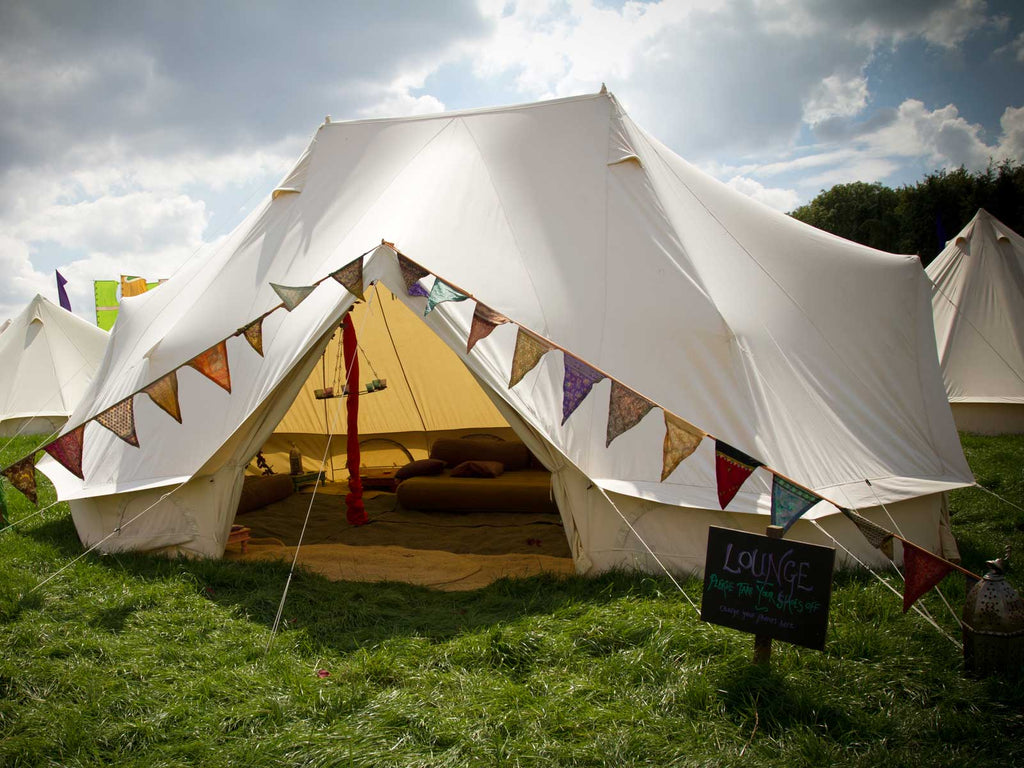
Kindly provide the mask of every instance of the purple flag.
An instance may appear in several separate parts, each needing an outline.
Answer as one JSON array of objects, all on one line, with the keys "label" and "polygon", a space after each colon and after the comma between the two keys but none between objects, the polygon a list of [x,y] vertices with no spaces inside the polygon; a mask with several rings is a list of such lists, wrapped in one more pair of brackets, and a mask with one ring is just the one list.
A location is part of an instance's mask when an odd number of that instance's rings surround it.
[{"label": "purple flag", "polygon": [[56,276],[59,303],[62,308],[70,312],[72,311],[72,309],[69,298],[65,289],[67,282],[66,278],[63,277],[59,271],[55,270]]},{"label": "purple flag", "polygon": [[586,397],[594,385],[606,377],[604,375],[577,358],[564,353],[563,406],[562,425]]}]

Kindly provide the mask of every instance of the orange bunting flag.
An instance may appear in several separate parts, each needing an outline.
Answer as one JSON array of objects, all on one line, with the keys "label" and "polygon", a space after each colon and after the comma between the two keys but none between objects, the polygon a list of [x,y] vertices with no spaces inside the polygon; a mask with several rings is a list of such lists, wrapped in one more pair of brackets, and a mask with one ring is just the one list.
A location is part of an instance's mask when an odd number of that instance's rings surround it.
[{"label": "orange bunting flag", "polygon": [[894,534],[857,513],[848,509],[842,509],[843,514],[854,523],[866,540],[874,547],[878,549],[891,560],[893,559],[893,543]]},{"label": "orange bunting flag", "polygon": [[96,416],[95,420],[132,446],[139,447],[134,420],[133,405],[133,397],[130,397]]},{"label": "orange bunting flag", "polygon": [[214,346],[192,359],[187,364],[195,369],[230,393],[231,389],[230,374],[225,340]]},{"label": "orange bunting flag", "polygon": [[84,423],[44,447],[43,450],[74,475],[84,480],[84,476],[82,468]]},{"label": "orange bunting flag", "polygon": [[903,552],[905,584],[904,592],[903,611],[907,612],[916,600],[935,586],[953,569],[952,564],[909,542],[904,541]]},{"label": "orange bunting flag", "polygon": [[30,455],[2,471],[3,475],[11,482],[13,486],[30,500],[34,505],[38,502],[36,485],[34,455]]},{"label": "orange bunting flag", "polygon": [[154,404],[162,409],[178,422],[182,423],[178,394],[178,383],[176,371],[171,372],[142,390],[150,397]]},{"label": "orange bunting flag", "polygon": [[242,335],[246,340],[257,353],[260,357],[264,356],[262,340],[262,326],[263,318],[260,318],[237,332]]},{"label": "orange bunting flag", "polygon": [[431,273],[418,266],[402,255],[398,253],[398,261],[403,281],[408,295],[426,297],[430,294],[417,282]]},{"label": "orange bunting flag", "polygon": [[720,506],[724,510],[736,494],[745,481],[762,463],[721,441],[716,439],[716,476]]},{"label": "orange bunting flag", "polygon": [[663,444],[663,465],[661,481],[665,481],[684,459],[689,457],[699,446],[705,435],[702,431],[668,411],[663,411],[666,431]]},{"label": "orange bunting flag", "polygon": [[482,339],[487,337],[498,325],[511,322],[508,318],[480,303],[477,303],[473,316],[467,344],[467,353],[471,351],[475,344]]},{"label": "orange bunting flag", "polygon": [[654,403],[621,384],[613,380],[611,385],[608,418],[606,432],[606,448],[618,436],[637,425],[654,406]]},{"label": "orange bunting flag", "polygon": [[360,300],[364,300],[363,277],[363,258],[361,256],[330,275],[334,279]]},{"label": "orange bunting flag", "polygon": [[554,348],[550,343],[532,334],[520,327],[518,331],[512,364],[512,368],[508,388],[514,387],[528,372],[534,368],[545,354]]},{"label": "orange bunting flag", "polygon": [[307,297],[315,290],[316,286],[286,286],[273,283],[269,283],[277,294],[282,300],[287,311],[292,311]]}]

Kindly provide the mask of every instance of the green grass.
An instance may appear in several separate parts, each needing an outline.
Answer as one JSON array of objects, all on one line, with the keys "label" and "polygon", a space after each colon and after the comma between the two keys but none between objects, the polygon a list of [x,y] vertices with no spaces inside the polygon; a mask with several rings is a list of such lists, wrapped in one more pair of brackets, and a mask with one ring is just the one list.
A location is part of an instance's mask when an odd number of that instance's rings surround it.
[{"label": "green grass", "polygon": [[[1006,766],[1024,763],[1024,694],[1015,682],[964,677],[960,651],[868,575],[837,575],[825,652],[776,643],[770,670],[751,665],[752,636],[701,622],[667,579],[619,572],[595,578],[506,580],[471,593],[442,593],[403,584],[335,583],[302,571],[291,586],[281,633],[265,651],[288,568],[279,564],[169,560],[138,555],[88,556],[37,591],[32,587],[83,552],[64,506],[0,535],[0,765],[7,766],[741,766]],[[1022,513],[975,489],[953,494],[954,530],[961,537],[968,565],[977,571],[1010,540],[1022,556]],[[968,455],[982,483],[1024,507],[1024,440],[964,438]],[[10,518],[19,520],[35,510],[5,483]],[[933,593],[923,601],[952,635],[956,625]],[[942,588],[958,610],[963,600],[963,579],[948,577]],[[16,458],[33,446],[29,440],[11,445],[0,461]],[[683,586],[696,602],[701,584],[689,580]],[[54,499],[51,487],[44,486],[42,504]]]}]

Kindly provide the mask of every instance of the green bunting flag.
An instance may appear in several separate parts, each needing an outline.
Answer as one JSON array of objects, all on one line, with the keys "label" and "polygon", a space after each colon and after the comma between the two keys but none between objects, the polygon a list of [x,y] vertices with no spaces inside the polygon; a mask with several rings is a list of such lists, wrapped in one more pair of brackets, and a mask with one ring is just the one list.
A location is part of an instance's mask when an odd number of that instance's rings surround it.
[{"label": "green bunting flag", "polygon": [[529,371],[533,369],[544,355],[554,348],[550,343],[533,335],[521,327],[519,327],[515,346],[508,388],[514,387]]},{"label": "green bunting flag", "polygon": [[84,480],[82,465],[83,449],[84,423],[71,431],[43,447],[43,450],[74,475]]},{"label": "green bunting flag", "polygon": [[466,300],[468,297],[445,283],[439,278],[435,277],[435,281],[429,293],[426,307],[424,312],[424,316],[428,315],[438,304],[449,301],[455,301],[457,302]]},{"label": "green bunting flag", "polygon": [[178,382],[176,372],[172,371],[141,391],[151,398],[152,402],[166,412],[180,424],[182,420],[178,395]]},{"label": "green bunting flag", "polygon": [[478,302],[475,308],[467,344],[467,353],[471,351],[475,344],[486,337],[499,325],[511,322],[507,317]]},{"label": "green bunting flag", "polygon": [[363,259],[361,255],[360,257],[330,275],[334,279],[360,300],[364,300],[363,277]]},{"label": "green bunting flag", "polygon": [[663,410],[666,431],[663,444],[663,465],[661,481],[665,481],[682,461],[689,457],[699,446],[705,435],[702,431],[672,413]]},{"label": "green bunting flag", "polygon": [[34,457],[30,455],[23,459],[3,470],[2,474],[11,482],[13,486],[30,500],[34,504],[38,504]]},{"label": "green bunting flag", "polygon": [[134,420],[133,405],[134,397],[130,397],[96,416],[95,420],[126,442],[135,447],[139,447]]},{"label": "green bunting flag", "polygon": [[608,418],[606,432],[606,448],[618,436],[637,425],[654,406],[654,403],[648,400],[627,387],[613,380],[610,391]]},{"label": "green bunting flag", "polygon": [[771,500],[771,525],[781,525],[785,532],[801,516],[822,499],[815,494],[777,475],[773,475],[773,480]]},{"label": "green bunting flag", "polygon": [[269,283],[281,299],[287,311],[292,311],[307,297],[315,290],[316,286],[286,286],[273,283]]},{"label": "green bunting flag", "polygon": [[570,355],[563,353],[564,361],[563,396],[563,413],[562,422],[563,426],[569,417],[589,394],[594,385],[604,379],[604,375],[584,362]]}]

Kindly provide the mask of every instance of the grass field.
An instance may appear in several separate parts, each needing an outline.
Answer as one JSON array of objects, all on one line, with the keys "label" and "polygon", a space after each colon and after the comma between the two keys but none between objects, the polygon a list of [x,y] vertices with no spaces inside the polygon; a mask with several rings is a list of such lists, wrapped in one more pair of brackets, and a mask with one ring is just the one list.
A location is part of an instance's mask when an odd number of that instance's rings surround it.
[{"label": "grass field", "polygon": [[[668,579],[621,573],[592,578],[505,580],[477,592],[443,593],[401,584],[336,583],[302,571],[291,586],[281,632],[266,650],[288,568],[271,563],[173,561],[140,555],[88,556],[38,590],[37,584],[83,552],[64,504],[0,535],[0,765],[7,766],[806,766],[1024,766],[1024,689],[1019,682],[964,677],[960,650],[867,574],[836,576],[826,650],[819,652],[776,643],[770,670],[751,665],[752,636],[703,623]],[[1009,542],[1024,563],[1024,513],[974,488],[952,494],[953,522],[968,567],[977,572]],[[1024,439],[964,437],[965,450],[980,483],[1024,508]],[[955,621],[933,592],[922,600],[950,635],[960,637]],[[35,510],[4,482],[9,515],[16,522]],[[964,579],[950,575],[941,588],[957,612],[963,603]],[[0,462],[12,461],[34,445],[29,439],[9,445]],[[701,584],[688,580],[683,587],[698,604]],[[53,501],[52,487],[44,486],[40,503]]]}]

